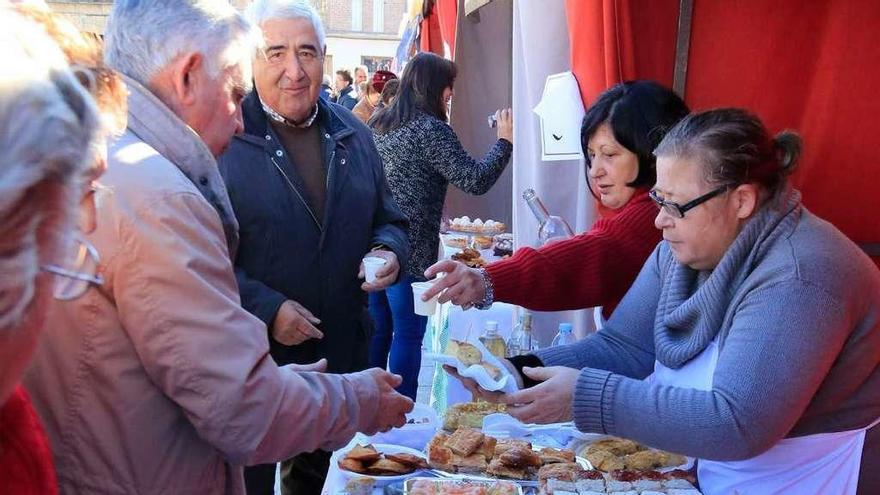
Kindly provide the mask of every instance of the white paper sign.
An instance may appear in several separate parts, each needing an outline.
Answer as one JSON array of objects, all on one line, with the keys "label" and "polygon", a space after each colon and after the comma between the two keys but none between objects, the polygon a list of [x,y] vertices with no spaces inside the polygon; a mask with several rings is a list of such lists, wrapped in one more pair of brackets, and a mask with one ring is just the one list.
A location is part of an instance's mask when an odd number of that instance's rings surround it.
[{"label": "white paper sign", "polygon": [[580,95],[577,80],[571,71],[548,76],[545,85],[541,101],[533,110],[540,118],[542,149],[542,161],[549,161],[573,160],[583,158],[580,140],[580,130],[585,111]]}]

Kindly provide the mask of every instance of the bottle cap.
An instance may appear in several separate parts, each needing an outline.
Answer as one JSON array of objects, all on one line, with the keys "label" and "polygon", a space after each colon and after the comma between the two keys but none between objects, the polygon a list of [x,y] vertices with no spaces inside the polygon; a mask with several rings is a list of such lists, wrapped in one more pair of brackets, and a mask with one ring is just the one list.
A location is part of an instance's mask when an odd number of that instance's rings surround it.
[{"label": "bottle cap", "polygon": [[485,322],[485,330],[489,331],[490,332],[497,332],[498,328],[498,322],[496,321],[491,321],[491,320]]},{"label": "bottle cap", "polygon": [[560,323],[559,326],[559,332],[572,332],[573,327],[571,323]]}]

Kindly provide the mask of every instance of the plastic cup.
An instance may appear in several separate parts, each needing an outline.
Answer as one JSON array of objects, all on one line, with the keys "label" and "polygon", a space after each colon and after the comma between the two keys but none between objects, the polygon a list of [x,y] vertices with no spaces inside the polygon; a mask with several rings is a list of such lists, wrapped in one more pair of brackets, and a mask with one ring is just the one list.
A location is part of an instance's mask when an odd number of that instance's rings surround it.
[{"label": "plastic cup", "polygon": [[428,289],[432,287],[433,283],[429,282],[414,282],[410,285],[412,286],[414,301],[414,310],[417,315],[428,316],[432,315],[435,313],[437,305],[437,298],[436,296],[427,301],[422,301],[421,297]]},{"label": "plastic cup", "polygon": [[388,262],[384,259],[373,256],[368,256],[363,259],[364,271],[365,275],[365,279],[367,283],[373,283],[376,279],[376,274],[380,268],[384,266]]}]

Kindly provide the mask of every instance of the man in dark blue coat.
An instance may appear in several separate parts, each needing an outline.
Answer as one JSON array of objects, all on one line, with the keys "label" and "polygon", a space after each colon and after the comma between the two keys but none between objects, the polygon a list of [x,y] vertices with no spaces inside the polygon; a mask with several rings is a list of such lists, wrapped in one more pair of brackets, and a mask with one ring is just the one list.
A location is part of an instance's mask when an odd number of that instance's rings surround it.
[{"label": "man in dark blue coat", "polygon": [[[218,161],[240,226],[240,242],[235,265],[243,306],[267,324],[271,355],[278,364],[309,363],[326,358],[328,372],[345,373],[366,368],[372,323],[366,309],[366,291],[381,290],[395,282],[408,257],[407,219],[395,204],[385,180],[382,163],[369,130],[348,109],[320,98],[325,44],[320,20],[311,8],[299,3],[282,11],[256,9],[264,18],[250,20],[262,28],[265,44],[253,59],[255,90],[241,102],[245,133],[236,137]],[[320,493],[331,454],[318,452],[297,457],[284,465],[283,492],[301,495]],[[248,494],[273,493],[275,465],[250,467],[246,472]],[[386,260],[373,283],[364,283],[362,260],[367,255]]]}]

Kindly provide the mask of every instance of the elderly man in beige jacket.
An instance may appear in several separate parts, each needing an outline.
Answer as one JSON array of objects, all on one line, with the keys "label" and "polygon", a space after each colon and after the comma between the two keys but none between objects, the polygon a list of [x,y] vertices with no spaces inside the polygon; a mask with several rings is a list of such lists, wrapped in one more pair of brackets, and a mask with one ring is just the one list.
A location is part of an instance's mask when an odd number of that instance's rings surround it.
[{"label": "elderly man in beige jacket", "polygon": [[109,18],[105,42],[107,63],[124,74],[130,91],[128,129],[109,149],[107,172],[101,182],[110,189],[99,208],[97,231],[87,237],[101,253],[104,285],[95,286],[79,299],[59,305],[47,321],[45,338],[26,383],[49,435],[62,494],[243,494],[242,465],[284,460],[307,450],[339,448],[358,431],[370,433],[401,425],[413,402],[393,391],[400,378],[377,369],[344,376],[279,366],[269,357],[265,326],[241,307],[230,257],[237,245],[237,224],[214,159],[242,126],[239,102],[249,83],[250,32],[247,23],[225,2],[166,0],[151,1],[117,0]]}]

